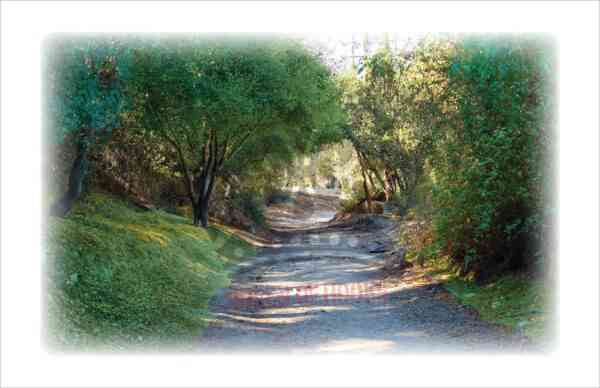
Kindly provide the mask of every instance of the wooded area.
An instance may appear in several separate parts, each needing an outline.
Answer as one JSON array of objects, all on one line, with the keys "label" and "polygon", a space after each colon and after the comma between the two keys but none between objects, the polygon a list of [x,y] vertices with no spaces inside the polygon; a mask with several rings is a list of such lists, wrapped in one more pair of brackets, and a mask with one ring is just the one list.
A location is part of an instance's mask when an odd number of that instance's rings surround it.
[{"label": "wooded area", "polygon": [[[145,296],[133,290],[117,264],[99,264],[94,259],[104,255],[90,228],[103,230],[117,222],[166,248],[166,241],[191,233],[199,239],[217,235],[209,224],[226,225],[258,236],[270,233],[264,217],[265,206],[287,200],[292,187],[341,189],[344,213],[386,213],[419,226],[402,235],[408,259],[422,264],[442,257],[452,262],[462,275],[483,282],[513,272],[533,273],[550,265],[556,201],[551,188],[554,183],[555,60],[552,42],[533,35],[445,35],[423,36],[406,44],[391,34],[366,35],[349,38],[344,56],[332,48],[302,38],[198,35],[86,37],[56,36],[45,45],[45,122],[48,186],[43,200],[50,214],[51,255],[60,264],[51,275],[63,313],[90,317],[87,323],[75,322],[85,332],[101,321],[127,333],[160,331],[164,324],[187,315],[170,306],[182,303],[152,295],[164,291],[165,284],[198,281],[185,277],[161,278],[161,288],[149,283]],[[125,215],[132,211],[119,202],[111,203],[112,195],[140,208],[144,231],[133,228]],[[210,292],[200,286],[211,282],[204,277],[197,289],[180,284],[172,288],[184,299],[201,293],[204,307]],[[163,305],[162,321],[148,312]],[[136,260],[143,250],[126,252],[127,260]],[[170,271],[168,259],[151,271]],[[180,328],[193,329],[196,321],[187,318]],[[145,215],[157,211],[166,219],[154,220]],[[152,227],[176,225],[166,233]],[[243,242],[235,240],[234,245],[248,249]],[[228,246],[216,244],[211,253]],[[185,264],[174,265],[183,273]],[[129,272],[135,264],[123,264]]]}]

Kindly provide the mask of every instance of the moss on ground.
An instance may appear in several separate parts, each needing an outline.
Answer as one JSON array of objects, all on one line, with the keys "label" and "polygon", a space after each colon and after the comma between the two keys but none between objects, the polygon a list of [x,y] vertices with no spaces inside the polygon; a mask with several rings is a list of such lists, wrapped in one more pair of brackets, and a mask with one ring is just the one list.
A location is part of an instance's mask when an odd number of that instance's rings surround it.
[{"label": "moss on ground", "polygon": [[460,277],[455,269],[448,260],[438,259],[427,263],[429,274],[436,280],[441,282],[449,292],[453,294],[460,302],[477,310],[481,318],[489,322],[502,325],[521,332],[533,341],[540,341],[547,336],[548,320],[550,316],[548,287],[543,280],[534,278],[526,274],[510,274],[502,276],[485,285],[478,285],[472,279]]},{"label": "moss on ground", "polygon": [[199,335],[207,320],[209,298],[220,288],[229,285],[228,269],[234,264],[254,254],[255,250],[251,245],[227,231],[218,227],[203,229],[193,226],[189,219],[159,211],[141,211],[121,200],[103,194],[91,194],[75,206],[66,219],[51,217],[48,221],[47,249],[48,311],[48,333],[51,344],[77,348],[97,346],[118,347],[172,343],[182,344]]}]

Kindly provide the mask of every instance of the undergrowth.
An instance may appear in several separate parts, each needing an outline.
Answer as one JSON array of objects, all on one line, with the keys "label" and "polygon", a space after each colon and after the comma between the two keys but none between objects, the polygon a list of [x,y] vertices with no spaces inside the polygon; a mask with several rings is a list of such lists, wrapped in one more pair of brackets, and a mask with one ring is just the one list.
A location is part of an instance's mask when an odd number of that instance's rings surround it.
[{"label": "undergrowth", "polygon": [[519,331],[532,340],[539,341],[548,337],[547,326],[550,315],[549,306],[549,288],[546,280],[539,276],[535,276],[524,271],[503,273],[483,283],[477,282],[473,272],[464,273],[460,264],[446,256],[442,257],[435,249],[435,237],[432,230],[430,221],[420,211],[410,210],[403,220],[403,226],[401,230],[400,241],[408,250],[407,259],[417,264],[424,265],[429,275],[439,282],[463,304],[470,306],[477,310],[481,318],[491,323],[498,324]]}]

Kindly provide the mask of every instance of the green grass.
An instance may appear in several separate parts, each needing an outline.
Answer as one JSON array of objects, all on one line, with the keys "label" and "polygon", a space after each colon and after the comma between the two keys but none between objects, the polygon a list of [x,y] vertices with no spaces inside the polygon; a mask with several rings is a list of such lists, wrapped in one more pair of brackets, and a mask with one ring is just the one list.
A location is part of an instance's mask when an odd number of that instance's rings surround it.
[{"label": "green grass", "polygon": [[77,204],[66,219],[51,217],[48,222],[47,248],[48,316],[49,339],[51,344],[77,348],[98,346],[121,347],[170,343],[182,344],[199,335],[207,320],[209,298],[220,288],[229,285],[228,269],[234,264],[254,254],[254,248],[248,243],[218,227],[203,229],[191,225],[189,219],[159,211],[141,211],[116,198],[99,194],[92,194]]},{"label": "green grass", "polygon": [[539,341],[546,337],[549,314],[548,308],[549,297],[548,288],[542,280],[533,278],[525,274],[510,274],[502,276],[485,285],[477,285],[473,280],[459,277],[448,261],[439,259],[432,261],[427,264],[431,275],[437,280],[441,281],[447,290],[453,294],[461,303],[475,308],[484,320],[511,328],[520,330],[529,338],[535,341]]}]

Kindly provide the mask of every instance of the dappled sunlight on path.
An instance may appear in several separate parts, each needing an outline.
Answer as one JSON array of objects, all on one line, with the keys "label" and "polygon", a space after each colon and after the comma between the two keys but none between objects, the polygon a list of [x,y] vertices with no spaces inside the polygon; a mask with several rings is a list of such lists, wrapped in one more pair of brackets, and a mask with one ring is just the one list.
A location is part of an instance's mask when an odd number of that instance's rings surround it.
[{"label": "dappled sunlight on path", "polygon": [[200,342],[200,351],[214,353],[271,353],[276,352],[311,353],[325,353],[364,352],[371,353],[476,350],[489,351],[514,347],[514,343],[507,334],[481,321],[467,309],[452,302],[432,280],[416,267],[400,278],[385,277],[383,256],[369,253],[362,248],[369,238],[369,234],[351,229],[333,228],[327,223],[315,224],[311,219],[318,219],[319,211],[329,212],[330,207],[322,204],[336,199],[320,197],[321,206],[305,205],[309,198],[305,195],[292,202],[279,205],[268,211],[270,221],[282,221],[281,215],[295,214],[295,221],[278,224],[280,235],[279,245],[263,248],[258,257],[241,265],[231,287],[220,292],[212,303],[213,317]]}]

